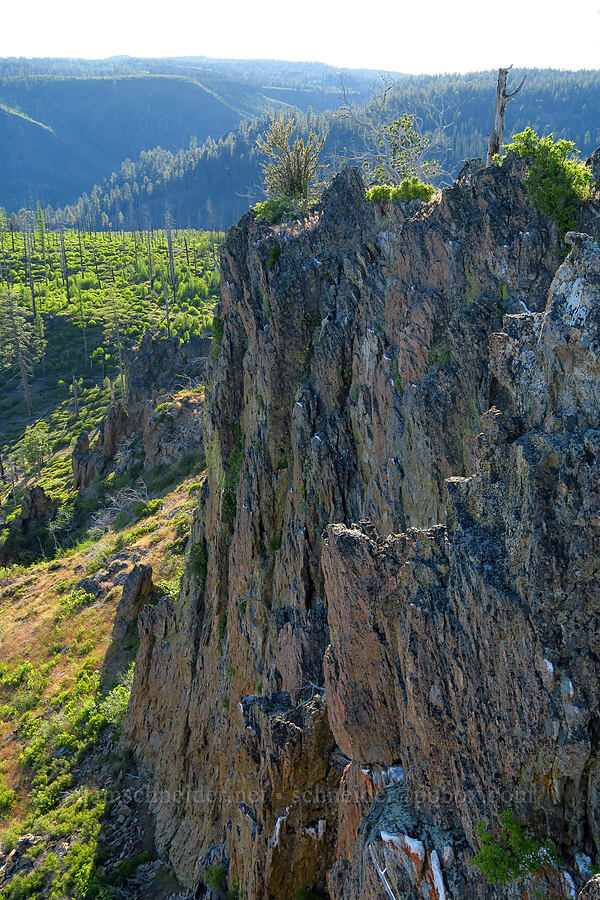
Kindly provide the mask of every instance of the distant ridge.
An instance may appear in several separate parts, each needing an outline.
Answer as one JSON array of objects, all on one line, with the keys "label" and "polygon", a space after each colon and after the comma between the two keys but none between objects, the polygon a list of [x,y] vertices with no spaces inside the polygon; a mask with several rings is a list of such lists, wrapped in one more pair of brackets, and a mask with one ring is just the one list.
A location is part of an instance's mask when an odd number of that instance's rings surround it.
[{"label": "distant ridge", "polygon": [[[63,221],[102,227],[136,227],[144,222],[158,226],[167,218],[177,226],[231,225],[260,194],[260,167],[254,148],[257,135],[271,115],[287,111],[297,114],[300,129],[314,128],[327,133],[326,154],[334,170],[362,140],[356,129],[334,118],[340,95],[339,71],[324,64],[261,60],[214,60],[200,56],[159,60],[116,57],[106,60],[0,60],[0,204],[10,212],[35,207],[38,199],[51,215],[58,208],[64,209]],[[390,114],[413,111],[427,126],[429,106],[448,109],[450,148],[446,167],[453,172],[465,159],[484,154],[492,116],[496,73],[491,71],[461,75],[401,76],[390,100]],[[542,132],[573,139],[585,157],[600,143],[600,71],[568,72],[553,70],[528,70],[525,88],[507,109],[506,137],[528,125]],[[344,83],[357,103],[368,99],[378,73],[367,70],[343,70]],[[524,73],[515,69],[515,80]]]}]

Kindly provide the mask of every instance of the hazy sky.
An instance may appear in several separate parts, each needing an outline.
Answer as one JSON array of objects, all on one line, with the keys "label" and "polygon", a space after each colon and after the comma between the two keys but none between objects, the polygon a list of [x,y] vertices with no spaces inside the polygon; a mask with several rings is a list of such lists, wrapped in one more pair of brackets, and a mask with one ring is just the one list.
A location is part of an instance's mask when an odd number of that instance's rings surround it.
[{"label": "hazy sky", "polygon": [[297,3],[277,0],[199,0],[191,4],[176,0],[108,0],[96,2],[81,0],[29,0],[25,3],[4,3],[0,25],[0,56],[77,56],[97,58],[120,54],[140,56],[197,55],[237,58],[261,58],[322,61],[336,66],[377,68],[412,73],[494,69],[502,65],[565,68],[600,68],[600,0],[579,0],[559,3],[554,0],[502,0],[496,3],[475,0],[408,2],[393,0],[357,4],[328,0],[301,0]]}]

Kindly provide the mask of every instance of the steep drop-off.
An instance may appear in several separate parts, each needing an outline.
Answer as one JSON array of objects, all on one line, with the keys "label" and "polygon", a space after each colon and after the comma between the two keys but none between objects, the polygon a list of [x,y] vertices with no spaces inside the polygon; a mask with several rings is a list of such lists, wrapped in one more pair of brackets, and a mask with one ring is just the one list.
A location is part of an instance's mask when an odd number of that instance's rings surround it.
[{"label": "steep drop-off", "polygon": [[[334,899],[534,896],[530,887],[489,888],[472,864],[478,820],[494,823],[503,808],[558,843],[572,875],[575,851],[596,854],[598,777],[597,658],[598,571],[598,451],[600,251],[590,238],[574,236],[568,258],[552,223],[528,204],[522,162],[509,157],[501,168],[466,167],[456,183],[428,205],[371,205],[357,170],[342,172],[306,221],[269,228],[248,214],[229,233],[222,251],[222,297],[204,437],[210,474],[191,538],[198,565],[188,571],[180,600],[146,608],[140,619],[141,641],[124,739],[153,781],[157,842],[184,882],[197,883],[210,864],[221,864],[246,898],[288,900],[297,888],[320,886]],[[537,887],[570,897],[572,876],[557,870],[538,877]],[[584,228],[594,233],[596,209],[589,208]]]}]

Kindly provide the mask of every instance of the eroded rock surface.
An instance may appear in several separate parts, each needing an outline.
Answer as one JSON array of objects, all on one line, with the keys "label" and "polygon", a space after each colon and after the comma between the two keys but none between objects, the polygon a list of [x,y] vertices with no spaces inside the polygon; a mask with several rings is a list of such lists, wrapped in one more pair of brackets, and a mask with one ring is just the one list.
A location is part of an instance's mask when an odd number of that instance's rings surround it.
[{"label": "eroded rock surface", "polygon": [[[599,668],[594,647],[600,624],[599,430],[597,392],[600,387],[600,250],[591,238],[574,234],[566,239],[574,248],[554,279],[545,312],[506,317],[504,330],[490,337],[492,369],[510,399],[504,412],[495,409],[493,417],[510,417],[511,426],[495,428],[496,446],[487,445],[482,471],[468,478],[449,478],[447,525],[382,539],[370,528],[331,526],[322,556],[331,640],[325,659],[325,681],[331,725],[338,744],[350,758],[368,764],[399,760],[403,765],[408,804],[421,823],[410,834],[419,839],[424,826],[433,822],[451,834],[463,892],[478,881],[467,860],[477,846],[475,826],[479,820],[495,822],[503,808],[514,809],[519,819],[533,824],[559,845],[590,850],[600,842],[597,808],[599,750],[593,723],[598,713]],[[359,887],[351,885],[340,896],[363,897]],[[374,843],[382,854],[387,842],[382,838]],[[442,845],[428,846],[443,859]],[[364,833],[354,853],[369,839]]]},{"label": "eroded rock surface", "polygon": [[[562,847],[589,849],[596,839],[596,625],[598,596],[597,395],[597,247],[579,236],[565,264],[554,225],[528,205],[521,161],[508,159],[501,168],[469,171],[431,204],[369,205],[359,173],[349,169],[335,181],[305,221],[270,228],[247,215],[230,231],[222,250],[222,298],[204,438],[209,476],[191,538],[207,566],[188,570],[178,604],[163,600],[142,612],[140,649],[124,739],[155,784],[156,841],[184,881],[195,882],[218,859],[247,897],[288,900],[297,888],[322,887],[335,899],[526,896],[491,890],[469,862],[477,845],[474,826],[508,808]],[[568,891],[570,873],[539,875],[537,889]]]},{"label": "eroded rock surface", "polygon": [[154,593],[154,586],[152,580],[152,567],[148,565],[134,565],[123,584],[122,594],[117,609],[113,625],[113,641],[123,641],[128,631],[137,621],[140,613],[144,606],[152,601]]}]

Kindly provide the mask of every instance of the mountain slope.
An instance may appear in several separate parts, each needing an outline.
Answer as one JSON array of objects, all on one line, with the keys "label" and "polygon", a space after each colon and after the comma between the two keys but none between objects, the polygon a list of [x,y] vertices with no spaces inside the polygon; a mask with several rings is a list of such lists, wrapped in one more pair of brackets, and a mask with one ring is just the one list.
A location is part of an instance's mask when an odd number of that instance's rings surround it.
[{"label": "mountain slope", "polygon": [[144,149],[162,144],[173,150],[188,143],[192,135],[204,140],[209,134],[220,135],[237,126],[243,117],[263,113],[274,106],[273,102],[248,88],[232,103],[201,83],[172,76],[128,76],[114,79],[98,78],[53,80],[43,79],[0,86],[0,98],[4,106],[0,115],[0,143],[6,148],[0,178],[0,195],[9,208],[28,203],[30,197],[55,205],[82,191],[109,170],[117,167],[125,157],[138,155]]},{"label": "mountain slope", "polygon": [[[0,204],[11,211],[38,201],[55,206],[69,202],[120,165],[126,157],[137,157],[141,151],[160,145],[174,151],[188,144],[192,136],[201,143],[210,135],[215,139],[236,127],[240,121],[281,109],[288,105],[321,110],[336,104],[337,74],[332,67],[290,64],[202,60],[125,60],[99,61],[71,60],[0,60]],[[356,96],[365,97],[374,73],[346,73]]]},{"label": "mountain slope", "polygon": [[[133,164],[129,159],[120,169],[101,182],[65,210],[66,223],[89,222],[95,227],[118,226],[120,212],[130,229],[151,221],[156,227],[164,225],[166,210],[178,227],[212,227],[216,218],[221,226],[231,225],[261,194],[260,158],[255,149],[257,133],[267,125],[263,123],[242,124],[225,137],[202,144],[201,140],[171,154],[164,146],[143,153]],[[413,113],[425,132],[431,131],[441,110],[445,110],[447,149],[443,163],[449,172],[457,172],[465,159],[485,155],[494,104],[496,73],[488,72],[457,76],[401,77],[389,98],[389,119],[406,111]],[[507,108],[505,139],[529,125],[540,133],[554,132],[555,136],[569,138],[587,155],[600,137],[600,72],[559,72],[551,70],[532,70],[527,73],[526,87]],[[299,134],[306,134],[310,127],[328,136],[322,158],[331,165],[329,176],[363,144],[363,137],[355,125],[334,115],[341,100],[328,83],[326,92],[320,95],[321,102],[328,102],[333,109],[316,116],[296,113]],[[298,103],[310,100],[314,110],[318,109],[312,89],[288,88],[263,88],[265,95]],[[350,96],[360,100],[359,83],[349,78]],[[516,84],[522,73],[514,73]]]}]

